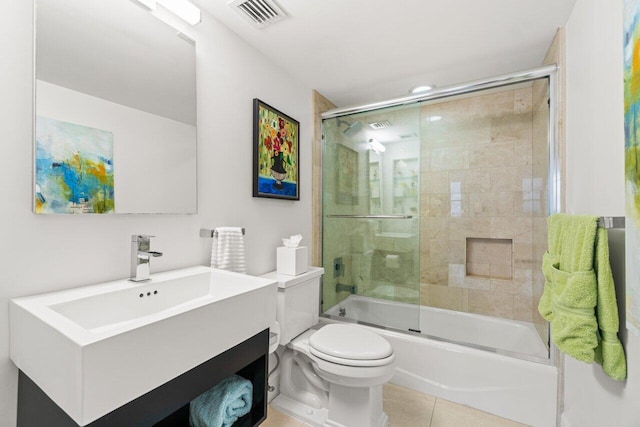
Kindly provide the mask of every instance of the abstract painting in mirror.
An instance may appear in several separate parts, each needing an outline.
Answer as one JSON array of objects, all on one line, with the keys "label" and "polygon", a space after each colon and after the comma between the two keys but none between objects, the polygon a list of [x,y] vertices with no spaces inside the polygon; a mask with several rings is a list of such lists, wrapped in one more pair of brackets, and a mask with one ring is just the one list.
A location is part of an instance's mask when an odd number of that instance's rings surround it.
[{"label": "abstract painting in mirror", "polygon": [[197,213],[195,45],[188,38],[176,36],[176,30],[128,0],[107,1],[93,0],[36,0],[36,112],[34,209],[36,213]]},{"label": "abstract painting in mirror", "polygon": [[640,335],[640,83],[640,0],[626,0],[624,4],[624,107],[625,147],[626,209],[626,231],[625,235],[626,253],[626,323],[627,329],[636,335]]},{"label": "abstract painting in mirror", "polygon": [[110,132],[38,116],[36,120],[36,185],[35,208],[36,213],[110,213],[114,211],[113,152],[113,134]]}]

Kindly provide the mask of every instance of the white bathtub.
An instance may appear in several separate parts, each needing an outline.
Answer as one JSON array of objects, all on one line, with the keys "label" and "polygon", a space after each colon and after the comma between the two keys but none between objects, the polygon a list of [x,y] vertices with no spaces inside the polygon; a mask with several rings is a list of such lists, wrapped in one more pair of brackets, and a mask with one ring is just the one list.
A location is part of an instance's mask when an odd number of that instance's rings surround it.
[{"label": "white bathtub", "polygon": [[401,330],[414,330],[426,335],[450,341],[501,350],[544,359],[548,358],[548,349],[531,323],[487,316],[384,300],[361,296],[351,295],[325,313],[341,318],[340,311],[345,310],[345,318]]},{"label": "white bathtub", "polygon": [[[466,405],[532,426],[541,427],[554,426],[556,421],[557,369],[549,364],[523,360],[492,352],[435,340],[415,334],[409,334],[372,327],[370,328],[384,337],[392,344],[396,356],[397,370],[391,382],[412,389]],[[354,311],[364,309],[365,303],[381,304],[366,310],[383,308],[389,313],[397,315],[392,305],[398,305],[395,310],[403,313],[408,307],[404,304],[383,302],[364,297],[352,296],[326,313],[336,315],[341,308]],[[478,332],[479,325],[467,324],[472,321],[482,324],[485,319],[463,316],[459,319],[452,318],[465,313],[449,313],[453,317],[444,317],[445,321],[453,323],[454,333],[461,329],[471,331],[470,336],[493,335],[487,331]],[[436,319],[442,310],[422,307],[427,311],[436,310],[436,317],[426,312],[425,317]],[[409,313],[408,320],[415,319],[416,313]],[[373,323],[371,317],[359,320]],[[483,326],[495,326],[492,321]],[[509,338],[508,342],[520,342]],[[500,319],[491,319],[500,323]],[[505,337],[512,337],[506,332]]]}]

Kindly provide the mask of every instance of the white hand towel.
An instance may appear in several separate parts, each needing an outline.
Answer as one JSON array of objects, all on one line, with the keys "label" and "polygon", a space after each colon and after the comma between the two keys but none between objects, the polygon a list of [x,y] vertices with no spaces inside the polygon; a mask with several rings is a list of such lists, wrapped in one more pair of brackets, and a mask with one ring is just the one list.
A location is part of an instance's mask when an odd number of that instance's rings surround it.
[{"label": "white hand towel", "polygon": [[217,234],[217,240],[212,244],[211,267],[246,274],[244,240],[244,236],[240,227],[220,227],[215,229]]}]

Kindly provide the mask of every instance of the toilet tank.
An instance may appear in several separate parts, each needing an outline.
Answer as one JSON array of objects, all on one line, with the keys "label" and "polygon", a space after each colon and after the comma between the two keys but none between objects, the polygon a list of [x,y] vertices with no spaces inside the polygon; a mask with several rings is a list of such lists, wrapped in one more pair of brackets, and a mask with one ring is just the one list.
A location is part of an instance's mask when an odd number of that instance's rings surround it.
[{"label": "toilet tank", "polygon": [[320,283],[324,268],[310,267],[307,272],[294,276],[278,274],[274,271],[261,276],[278,282],[276,319],[280,325],[280,345],[286,345],[294,338],[311,327],[318,323],[320,299]]}]

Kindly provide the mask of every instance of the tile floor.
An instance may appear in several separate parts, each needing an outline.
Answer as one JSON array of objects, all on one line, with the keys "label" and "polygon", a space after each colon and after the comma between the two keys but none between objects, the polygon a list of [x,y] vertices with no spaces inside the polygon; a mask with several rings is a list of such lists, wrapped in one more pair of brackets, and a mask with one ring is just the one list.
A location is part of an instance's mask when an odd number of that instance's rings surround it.
[{"label": "tile floor", "polygon": [[[524,425],[462,405],[411,390],[391,384],[386,384],[383,389],[384,403],[384,409],[389,417],[389,427],[523,427]],[[261,427],[307,427],[308,425],[285,415],[269,407],[267,420],[263,423]]]}]

